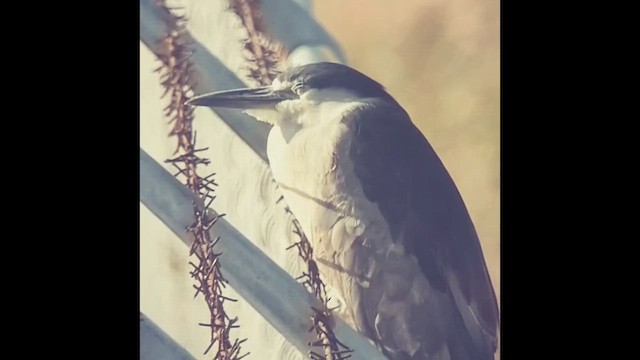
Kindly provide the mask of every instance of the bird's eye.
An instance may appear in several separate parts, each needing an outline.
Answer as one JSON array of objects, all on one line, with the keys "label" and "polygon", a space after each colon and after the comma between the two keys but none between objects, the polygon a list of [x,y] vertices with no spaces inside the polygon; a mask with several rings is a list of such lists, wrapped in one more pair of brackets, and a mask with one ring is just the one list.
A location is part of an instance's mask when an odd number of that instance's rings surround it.
[{"label": "bird's eye", "polygon": [[308,87],[302,83],[297,83],[292,86],[291,90],[299,96],[300,96],[309,89],[308,88]]}]

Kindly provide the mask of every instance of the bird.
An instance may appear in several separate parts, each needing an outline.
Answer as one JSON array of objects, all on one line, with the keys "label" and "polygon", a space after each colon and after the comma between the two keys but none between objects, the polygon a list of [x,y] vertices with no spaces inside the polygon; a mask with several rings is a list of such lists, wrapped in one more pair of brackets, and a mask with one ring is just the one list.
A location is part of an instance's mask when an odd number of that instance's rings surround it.
[{"label": "bird", "polygon": [[222,91],[194,96],[186,102],[194,106],[238,109],[260,121],[272,125],[268,135],[267,152],[269,166],[287,204],[311,243],[324,282],[339,306],[336,313],[356,330],[371,340],[385,356],[393,360],[416,359],[493,360],[497,345],[500,312],[477,234],[465,204],[453,180],[433,148],[402,107],[381,84],[356,69],[339,63],[322,62],[303,65],[283,71],[267,86]]}]

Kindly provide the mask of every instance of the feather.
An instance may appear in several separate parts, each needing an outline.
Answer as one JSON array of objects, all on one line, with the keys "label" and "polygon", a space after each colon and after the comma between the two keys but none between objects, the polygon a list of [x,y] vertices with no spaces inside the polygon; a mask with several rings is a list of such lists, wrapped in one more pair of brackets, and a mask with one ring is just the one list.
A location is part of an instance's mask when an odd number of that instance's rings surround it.
[{"label": "feather", "polygon": [[[438,301],[428,295],[422,304],[410,304],[415,310],[404,322],[424,311],[424,323],[413,326],[414,334],[425,333],[425,344],[439,337],[428,330],[438,328],[437,324],[428,322],[439,320],[427,314],[440,312],[440,318],[446,322],[439,330],[445,332],[441,346],[430,344],[428,353],[454,342],[466,350],[460,359],[492,358],[496,348],[496,336],[498,324],[498,312],[496,300],[477,235],[464,203],[453,181],[442,163],[426,139],[413,124],[408,115],[399,105],[386,99],[386,101],[374,101],[349,113],[343,120],[353,133],[349,152],[356,176],[360,179],[365,196],[378,207],[387,222],[394,242],[402,244],[407,254],[415,257],[426,282],[426,293],[433,292]],[[395,325],[395,332],[402,333],[405,325]],[[403,346],[396,340],[400,348],[412,350],[410,345]],[[452,359],[457,359],[455,353],[450,350]]]}]

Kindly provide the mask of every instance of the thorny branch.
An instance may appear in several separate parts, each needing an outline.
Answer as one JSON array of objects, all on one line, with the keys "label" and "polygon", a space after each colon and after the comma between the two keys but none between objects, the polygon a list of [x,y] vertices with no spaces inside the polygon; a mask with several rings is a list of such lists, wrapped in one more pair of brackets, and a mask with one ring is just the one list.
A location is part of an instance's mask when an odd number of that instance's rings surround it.
[{"label": "thorny branch", "polygon": [[[327,305],[328,301],[324,284],[320,278],[318,267],[313,257],[313,249],[300,227],[299,223],[287,206],[286,211],[291,214],[295,233],[301,240],[287,249],[297,247],[300,256],[307,266],[307,271],[297,279],[302,280],[305,287],[320,300],[323,305],[323,309],[314,309],[314,314],[311,319],[312,325],[309,331],[315,330],[318,340],[309,345],[320,348],[322,353],[311,351],[309,355],[312,360],[342,360],[350,357],[352,350],[336,339],[332,329],[332,315]],[[230,7],[239,17],[248,35],[245,46],[250,66],[250,77],[258,82],[262,86],[270,85],[273,80],[277,75],[277,67],[281,59],[286,56],[282,46],[267,36],[259,0],[230,0]]]},{"label": "thorny branch", "polygon": [[[192,191],[205,199],[205,210],[200,209],[194,202],[193,208],[195,221],[186,231],[193,234],[194,242],[190,250],[190,256],[196,256],[197,262],[189,262],[193,269],[190,274],[196,281],[198,285],[193,285],[196,290],[194,297],[202,293],[210,311],[210,323],[199,325],[211,328],[211,342],[203,354],[207,354],[215,345],[215,360],[238,360],[249,354],[241,355],[241,345],[247,339],[231,341],[230,330],[237,328],[238,317],[231,319],[224,311],[224,301],[237,301],[221,295],[227,282],[221,271],[219,262],[221,253],[215,253],[214,248],[220,238],[211,239],[209,230],[222,215],[210,216],[209,207],[215,198],[213,195],[216,184],[212,178],[215,173],[202,178],[197,172],[199,165],[208,165],[211,161],[198,155],[203,149],[196,148],[196,134],[192,127],[193,117],[193,107],[184,103],[192,93],[191,84],[191,63],[189,59],[191,54],[185,35],[186,17],[173,14],[173,19],[168,25],[169,31],[163,42],[167,55],[159,57],[163,64],[156,70],[161,72],[161,82],[165,89],[163,97],[170,95],[170,103],[165,109],[165,114],[173,125],[170,135],[177,138],[178,144],[174,153],[175,157],[166,161],[178,169],[175,175],[184,177],[187,185]],[[164,0],[158,0],[161,6],[167,7]]]},{"label": "thorny branch", "polygon": [[284,209],[292,216],[293,231],[301,240],[286,248],[289,250],[295,247],[298,249],[298,253],[307,266],[307,272],[305,272],[296,280],[301,280],[307,289],[320,300],[323,305],[323,309],[312,308],[315,314],[311,317],[312,325],[308,331],[315,330],[318,340],[310,344],[312,346],[322,348],[322,354],[314,351],[309,352],[310,358],[314,360],[342,360],[350,358],[353,350],[338,340],[332,330],[332,316],[331,309],[328,308],[328,301],[331,299],[327,297],[325,285],[321,279],[317,264],[313,258],[313,248],[302,230],[298,221],[293,215],[288,206]]},{"label": "thorny branch", "polygon": [[260,0],[230,0],[230,9],[239,16],[243,26],[247,32],[247,38],[245,41],[245,50],[248,58],[250,78],[256,80],[258,84],[263,86],[270,85],[273,80],[277,75],[277,71],[280,60],[286,57],[283,46],[279,43],[268,37],[263,21]]}]

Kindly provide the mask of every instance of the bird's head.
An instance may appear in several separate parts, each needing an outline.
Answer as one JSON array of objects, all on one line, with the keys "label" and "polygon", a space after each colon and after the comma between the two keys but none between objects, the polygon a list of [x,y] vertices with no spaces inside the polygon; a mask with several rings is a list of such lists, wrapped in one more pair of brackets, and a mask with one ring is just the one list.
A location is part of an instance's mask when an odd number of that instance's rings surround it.
[{"label": "bird's head", "polygon": [[298,126],[311,126],[321,120],[331,118],[350,104],[365,99],[377,98],[392,99],[380,84],[356,70],[341,64],[324,62],[299,66],[282,73],[269,86],[223,91],[200,95],[191,99],[188,103],[198,106],[241,109],[246,113],[261,121],[277,126],[283,126],[293,122]]}]

